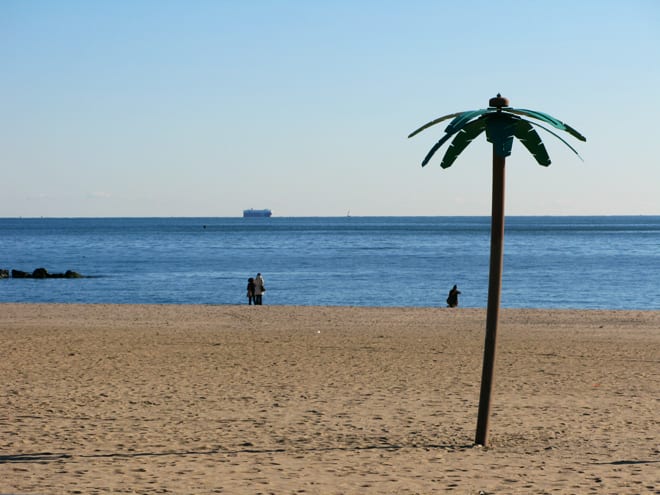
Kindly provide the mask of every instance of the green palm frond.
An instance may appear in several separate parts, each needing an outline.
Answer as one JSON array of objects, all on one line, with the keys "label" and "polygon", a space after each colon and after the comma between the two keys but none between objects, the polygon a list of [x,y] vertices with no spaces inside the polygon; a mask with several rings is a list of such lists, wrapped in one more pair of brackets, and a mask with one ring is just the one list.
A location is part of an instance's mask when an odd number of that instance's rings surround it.
[{"label": "green palm frond", "polygon": [[444,156],[441,163],[441,168],[449,168],[460,154],[476,137],[486,129],[486,121],[483,119],[478,119],[467,124],[458,132]]},{"label": "green palm frond", "polygon": [[542,129],[551,134],[561,141],[572,151],[577,155],[580,160],[584,161],[576,149],[572,147],[569,143],[556,133],[549,129],[537,123],[528,121],[531,124]]},{"label": "green palm frond", "polygon": [[515,125],[515,136],[527,149],[534,157],[539,164],[543,166],[549,166],[551,163],[548,153],[540,137],[530,122],[520,118]]},{"label": "green palm frond", "polygon": [[425,157],[422,162],[422,167],[426,166],[430,160],[439,148],[453,136],[452,134],[445,134],[429,151]]},{"label": "green palm frond", "polygon": [[[446,142],[455,134],[462,130],[466,126],[471,124],[473,119],[487,113],[487,110],[477,110],[473,111],[461,112],[457,114],[454,114],[455,118],[450,123],[445,130],[445,134],[430,150],[422,162],[422,168],[426,165],[440,147]],[[443,118],[445,120],[451,116],[446,116]]]},{"label": "green palm frond", "polygon": [[567,132],[582,141],[586,141],[586,138],[573,128],[561,121],[545,113],[533,110],[509,108],[507,111],[518,115],[522,115],[546,122],[556,128]]},{"label": "green palm frond", "polygon": [[479,109],[481,110],[468,111],[460,113],[455,119],[451,121],[445,130],[445,132],[449,134],[453,134],[459,131],[469,122],[475,118],[479,117],[482,115],[493,111],[494,110],[483,109]]},{"label": "green palm frond", "polygon": [[465,112],[459,112],[447,115],[438,118],[425,124],[408,135],[408,139],[412,137],[424,130],[436,124],[449,119],[457,116]]}]

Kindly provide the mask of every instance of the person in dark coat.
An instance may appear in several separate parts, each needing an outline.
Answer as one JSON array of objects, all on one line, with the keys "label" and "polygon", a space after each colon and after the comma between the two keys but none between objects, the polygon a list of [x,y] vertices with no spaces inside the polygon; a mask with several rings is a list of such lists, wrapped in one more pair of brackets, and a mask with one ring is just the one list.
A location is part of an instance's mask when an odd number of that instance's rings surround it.
[{"label": "person in dark coat", "polygon": [[255,285],[254,280],[252,277],[248,278],[247,291],[248,304],[251,305],[254,303],[256,304],[255,299]]},{"label": "person in dark coat", "polygon": [[454,285],[452,289],[450,291],[446,301],[448,306],[448,307],[453,308],[458,306],[458,295],[462,293],[457,289],[457,285]]}]

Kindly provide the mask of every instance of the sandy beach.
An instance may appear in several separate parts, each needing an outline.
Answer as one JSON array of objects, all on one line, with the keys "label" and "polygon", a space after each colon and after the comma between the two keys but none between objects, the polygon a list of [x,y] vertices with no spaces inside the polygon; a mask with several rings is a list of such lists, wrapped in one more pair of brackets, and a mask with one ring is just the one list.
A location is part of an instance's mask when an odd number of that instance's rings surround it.
[{"label": "sandy beach", "polygon": [[479,394],[486,310],[433,308],[376,308],[253,306],[172,306],[0,304],[0,494],[45,494],[170,493],[281,494],[660,494],[660,311],[503,310],[500,318],[489,448],[473,446]]}]

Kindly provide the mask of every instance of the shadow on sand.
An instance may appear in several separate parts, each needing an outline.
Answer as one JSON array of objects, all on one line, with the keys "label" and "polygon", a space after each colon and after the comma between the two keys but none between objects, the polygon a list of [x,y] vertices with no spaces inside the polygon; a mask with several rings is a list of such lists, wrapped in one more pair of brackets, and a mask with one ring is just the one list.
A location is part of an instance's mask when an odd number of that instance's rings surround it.
[{"label": "shadow on sand", "polygon": [[253,448],[250,443],[246,443],[242,449],[226,449],[220,448],[204,450],[149,452],[137,452],[125,453],[121,452],[90,454],[78,454],[52,453],[48,452],[24,454],[0,455],[0,464],[17,463],[43,463],[74,458],[127,458],[173,456],[214,455],[263,454],[290,453],[307,453],[361,451],[377,450],[384,451],[396,451],[404,449],[414,449],[456,451],[463,451],[476,447],[472,445],[447,445],[429,444],[393,445],[387,444],[350,447],[326,447],[302,449],[288,449],[284,448],[266,449]]}]

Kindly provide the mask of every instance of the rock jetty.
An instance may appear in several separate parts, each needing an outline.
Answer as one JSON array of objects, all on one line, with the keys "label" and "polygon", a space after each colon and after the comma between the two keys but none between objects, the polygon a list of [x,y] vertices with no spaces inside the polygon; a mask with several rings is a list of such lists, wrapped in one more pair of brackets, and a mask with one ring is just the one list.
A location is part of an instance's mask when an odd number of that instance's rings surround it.
[{"label": "rock jetty", "polygon": [[68,278],[66,279],[81,278],[85,278],[80,273],[70,270],[63,273],[50,273],[44,268],[38,268],[30,272],[12,269],[11,271],[4,269],[0,269],[0,278],[9,278],[11,272],[11,278],[22,279],[30,278],[33,279]]}]

